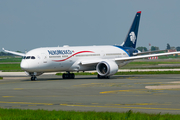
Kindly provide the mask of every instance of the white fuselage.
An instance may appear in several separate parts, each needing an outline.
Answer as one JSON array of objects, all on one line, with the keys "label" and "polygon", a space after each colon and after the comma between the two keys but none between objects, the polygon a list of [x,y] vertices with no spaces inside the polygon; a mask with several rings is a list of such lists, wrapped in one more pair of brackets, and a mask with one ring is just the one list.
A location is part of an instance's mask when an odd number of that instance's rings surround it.
[{"label": "white fuselage", "polygon": [[[26,71],[29,72],[45,72],[64,71],[85,71],[94,70],[96,69],[96,65],[94,64],[86,66],[83,66],[80,62],[85,61],[89,62],[94,60],[99,61],[108,60],[112,60],[116,58],[129,57],[128,53],[124,50],[115,46],[112,46],[108,45],[106,46],[92,46],[72,47],[67,47],[69,46],[63,47],[55,47],[39,48],[29,51],[21,62],[21,68]],[[124,65],[128,63],[126,62],[118,62],[120,63],[115,62],[119,65],[119,67]]]}]

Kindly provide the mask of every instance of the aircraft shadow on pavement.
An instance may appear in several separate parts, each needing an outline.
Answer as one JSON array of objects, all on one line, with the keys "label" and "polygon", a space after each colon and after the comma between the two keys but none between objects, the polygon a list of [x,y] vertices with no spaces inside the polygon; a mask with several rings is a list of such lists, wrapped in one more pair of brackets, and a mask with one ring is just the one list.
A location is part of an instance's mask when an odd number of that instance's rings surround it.
[{"label": "aircraft shadow on pavement", "polygon": [[[37,77],[37,81],[49,81],[53,80],[51,81],[58,80],[56,81],[60,80],[104,80],[119,79],[126,79],[131,77],[142,78],[142,76],[132,75],[118,75],[112,76],[108,79],[103,79],[105,78],[99,79],[96,77],[98,76],[78,76],[78,75],[73,79],[62,79],[62,77],[52,76],[53,77],[47,76],[49,77],[43,76]],[[25,79],[21,81],[31,81],[31,79],[29,78]],[[143,76],[143,78],[146,77],[148,76]]]},{"label": "aircraft shadow on pavement", "polygon": [[[146,79],[144,78],[151,79],[158,79],[156,80],[161,79],[166,79],[179,80],[179,77],[171,78],[171,76],[168,76],[168,77],[165,75],[166,76],[162,75],[116,75],[112,76],[108,79],[99,79],[95,76],[78,76],[78,75],[73,79],[62,79],[62,77],[52,76],[53,77],[47,76],[49,77],[43,76],[37,77],[37,81],[55,81],[70,80],[107,80],[105,81],[110,80],[120,79],[118,80],[125,79],[130,79],[128,78],[137,79]],[[21,79],[21,81],[31,81],[31,79],[29,78],[24,78],[26,79]]]}]

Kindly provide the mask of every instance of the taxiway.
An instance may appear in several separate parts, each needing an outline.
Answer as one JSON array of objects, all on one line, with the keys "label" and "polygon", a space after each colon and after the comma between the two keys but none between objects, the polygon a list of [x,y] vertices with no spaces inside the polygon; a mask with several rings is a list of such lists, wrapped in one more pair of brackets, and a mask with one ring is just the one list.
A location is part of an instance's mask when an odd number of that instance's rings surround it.
[{"label": "taxiway", "polygon": [[144,112],[149,113],[167,113],[180,114],[180,75],[126,75],[112,76],[111,79],[97,79],[96,76],[78,76],[74,79],[70,79],[62,80],[61,76],[57,76],[52,74],[46,74],[38,77],[38,81],[30,81],[30,78],[25,76],[23,73],[19,75],[5,75],[3,80],[0,80],[0,107],[5,108],[33,109],[60,110],[92,111],[108,111],[125,112],[129,110]]}]

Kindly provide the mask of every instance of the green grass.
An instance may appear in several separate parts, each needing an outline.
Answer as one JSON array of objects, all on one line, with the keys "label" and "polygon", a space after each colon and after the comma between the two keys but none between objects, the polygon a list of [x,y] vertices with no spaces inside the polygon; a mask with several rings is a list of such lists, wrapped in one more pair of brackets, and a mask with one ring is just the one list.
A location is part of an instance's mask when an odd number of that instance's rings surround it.
[{"label": "green grass", "polygon": [[137,74],[135,75],[140,74],[180,74],[180,71],[134,71],[132,72],[118,72],[114,75],[134,75]]},{"label": "green grass", "polygon": [[[142,69],[140,68],[145,69],[167,69],[176,68],[180,68],[180,61],[180,60],[176,59],[177,60],[161,60],[155,61],[157,60],[152,61],[154,60],[150,61],[152,60],[133,61],[126,65],[120,68],[121,69],[133,69],[131,68],[138,69]],[[175,66],[177,67],[167,66],[166,65],[162,66],[161,64],[170,64],[168,65],[172,64],[171,65],[175,64],[179,64],[179,65]]]},{"label": "green grass", "polygon": [[2,79],[4,78],[0,76],[0,79]]},{"label": "green grass", "polygon": [[[140,74],[180,74],[180,71],[134,71],[132,72],[118,72],[114,75],[134,75],[137,74],[135,75]],[[78,73],[73,73],[76,75],[97,75],[97,72],[89,73],[86,72],[82,73],[84,72],[80,72]],[[56,75],[61,75],[64,73],[56,73]]]},{"label": "green grass", "polygon": [[[97,75],[97,72],[91,72],[93,73],[85,72],[81,72],[77,73],[73,73],[76,75]],[[64,73],[56,73],[56,75],[62,75]]]},{"label": "green grass", "polygon": [[[177,60],[170,60],[154,61],[146,61],[148,60],[144,61],[143,60],[141,61],[134,61],[120,68],[121,69],[167,69],[180,68],[180,66],[172,67],[173,66],[167,67],[169,66],[162,66],[160,67],[157,65],[162,64],[180,64],[180,60],[176,59]],[[10,58],[9,60],[7,59],[0,59],[0,70],[2,70],[4,72],[9,72],[7,71],[13,72],[22,71],[20,67],[20,63],[14,63],[16,62],[20,62],[20,58]]]},{"label": "green grass", "polygon": [[176,66],[172,67],[171,66],[169,67],[167,66],[163,67],[165,66],[159,67],[157,66],[151,67],[143,65],[141,66],[143,67],[138,66],[134,67],[136,66],[127,66],[119,68],[121,69],[180,69],[180,66]]},{"label": "green grass", "polygon": [[22,71],[20,67],[20,64],[0,64],[0,70],[2,70],[4,72],[13,72],[11,71],[16,72]]},{"label": "green grass", "polygon": [[180,58],[180,56],[177,57],[172,55],[167,55],[169,56],[159,56],[158,59],[165,59],[174,58],[172,59]]},{"label": "green grass", "polygon": [[21,62],[22,58],[2,58],[1,57],[0,62]]},{"label": "green grass", "polygon": [[146,65],[152,65],[165,64],[180,64],[180,60],[174,61],[176,60],[172,61],[134,61],[129,63],[129,65],[143,65],[141,64]]},{"label": "green grass", "polygon": [[36,119],[37,120],[47,120],[45,119],[54,120],[179,120],[180,116],[180,115],[163,114],[162,116],[159,112],[159,114],[151,114],[136,112],[134,112],[130,110],[126,112],[120,112],[122,113],[116,112],[100,112],[90,111],[86,112],[72,111],[60,111],[62,110],[57,111],[53,110],[54,111],[42,110],[30,110],[12,109],[4,109],[0,108],[0,120],[32,120]]}]

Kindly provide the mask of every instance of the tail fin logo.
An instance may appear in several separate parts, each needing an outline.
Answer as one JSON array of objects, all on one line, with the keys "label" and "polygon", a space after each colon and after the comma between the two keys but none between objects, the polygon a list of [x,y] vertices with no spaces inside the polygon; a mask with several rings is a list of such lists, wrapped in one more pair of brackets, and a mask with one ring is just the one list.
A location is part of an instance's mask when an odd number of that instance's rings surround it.
[{"label": "tail fin logo", "polygon": [[134,34],[133,30],[129,35],[130,35],[130,39],[134,45],[136,38],[135,32]]}]

